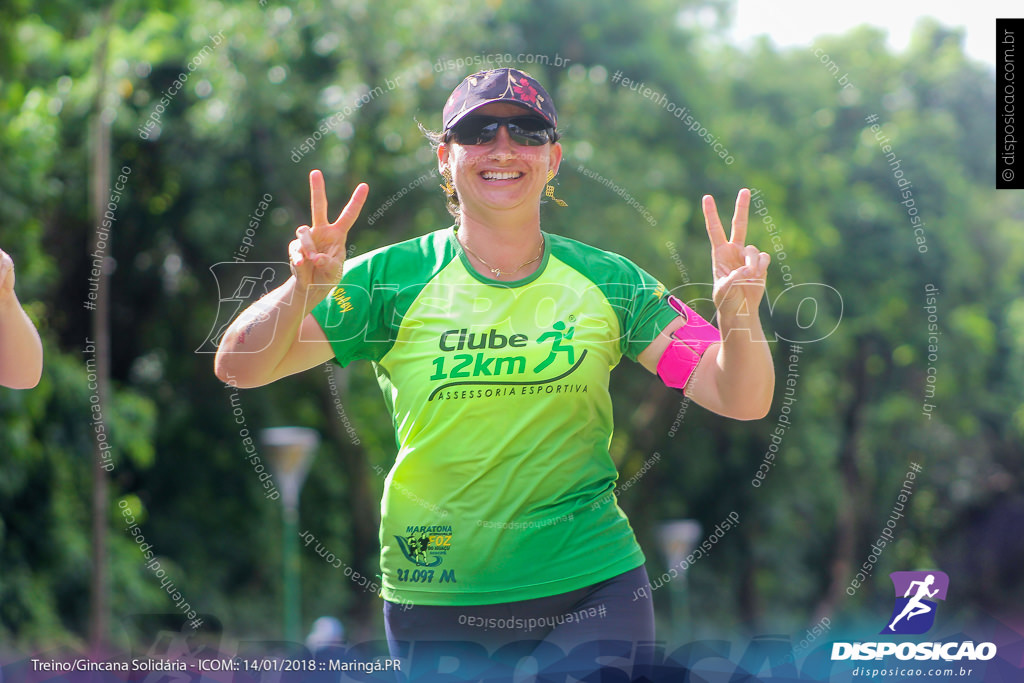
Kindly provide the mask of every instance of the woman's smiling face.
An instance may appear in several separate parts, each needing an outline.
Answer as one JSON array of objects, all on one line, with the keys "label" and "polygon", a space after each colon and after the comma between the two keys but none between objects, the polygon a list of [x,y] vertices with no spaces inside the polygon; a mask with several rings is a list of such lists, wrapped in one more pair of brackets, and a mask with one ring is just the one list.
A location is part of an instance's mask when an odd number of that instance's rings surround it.
[{"label": "woman's smiling face", "polygon": [[[441,145],[438,150],[439,165],[442,170],[446,167],[450,169],[464,214],[468,210],[471,215],[481,211],[506,210],[527,206],[537,207],[544,190],[549,170],[557,171],[562,155],[561,143],[550,143],[539,146],[520,145],[512,141],[506,126],[501,126],[496,137],[488,143],[477,145],[463,145],[450,141]],[[507,102],[489,103],[474,111],[473,115],[486,115],[504,117],[536,115],[527,108]]]}]

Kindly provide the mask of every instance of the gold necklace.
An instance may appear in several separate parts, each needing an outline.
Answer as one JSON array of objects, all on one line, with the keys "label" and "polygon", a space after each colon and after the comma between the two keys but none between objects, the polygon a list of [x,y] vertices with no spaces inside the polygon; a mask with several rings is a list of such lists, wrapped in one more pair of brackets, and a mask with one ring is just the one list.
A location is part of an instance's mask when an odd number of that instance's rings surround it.
[{"label": "gold necklace", "polygon": [[513,270],[503,271],[499,268],[493,267],[477,254],[470,249],[462,240],[457,238],[461,246],[470,254],[478,260],[494,274],[497,279],[504,275],[510,275],[515,273],[527,266],[539,260],[543,256],[544,241],[543,234],[539,252],[537,256],[525,262]]}]

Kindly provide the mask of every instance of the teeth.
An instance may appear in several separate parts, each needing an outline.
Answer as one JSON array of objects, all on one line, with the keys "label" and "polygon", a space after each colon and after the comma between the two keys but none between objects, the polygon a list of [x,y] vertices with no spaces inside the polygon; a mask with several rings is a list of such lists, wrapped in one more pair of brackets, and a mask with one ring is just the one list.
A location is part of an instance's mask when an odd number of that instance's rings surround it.
[{"label": "teeth", "polygon": [[485,171],[480,175],[487,180],[497,180],[514,179],[519,177],[523,174],[520,172],[507,172]]}]

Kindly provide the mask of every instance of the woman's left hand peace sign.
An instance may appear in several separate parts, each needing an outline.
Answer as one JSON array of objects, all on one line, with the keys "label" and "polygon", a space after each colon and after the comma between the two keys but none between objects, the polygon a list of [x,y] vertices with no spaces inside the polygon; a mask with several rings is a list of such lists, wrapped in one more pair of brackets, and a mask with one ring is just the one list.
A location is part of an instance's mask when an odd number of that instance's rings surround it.
[{"label": "woman's left hand peace sign", "polygon": [[706,227],[712,247],[713,299],[719,318],[757,314],[759,303],[764,293],[767,269],[770,262],[770,255],[760,251],[754,246],[745,244],[750,200],[750,190],[744,188],[738,193],[732,224],[731,237],[727,240],[713,197],[709,194],[703,197],[702,204]]}]

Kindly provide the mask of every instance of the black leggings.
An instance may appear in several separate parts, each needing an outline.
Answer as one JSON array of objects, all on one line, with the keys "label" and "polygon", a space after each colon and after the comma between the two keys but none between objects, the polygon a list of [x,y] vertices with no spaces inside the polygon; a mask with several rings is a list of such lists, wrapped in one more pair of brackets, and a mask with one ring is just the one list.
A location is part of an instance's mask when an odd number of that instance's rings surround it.
[{"label": "black leggings", "polygon": [[426,680],[443,673],[446,681],[511,680],[513,671],[539,671],[538,681],[565,681],[569,672],[579,678],[589,674],[587,681],[634,681],[646,674],[653,654],[654,620],[650,591],[637,592],[650,583],[643,566],[604,581],[556,596],[498,604],[474,606],[411,606],[385,602],[384,610],[386,633],[391,656],[403,660],[402,670],[410,681]]}]

